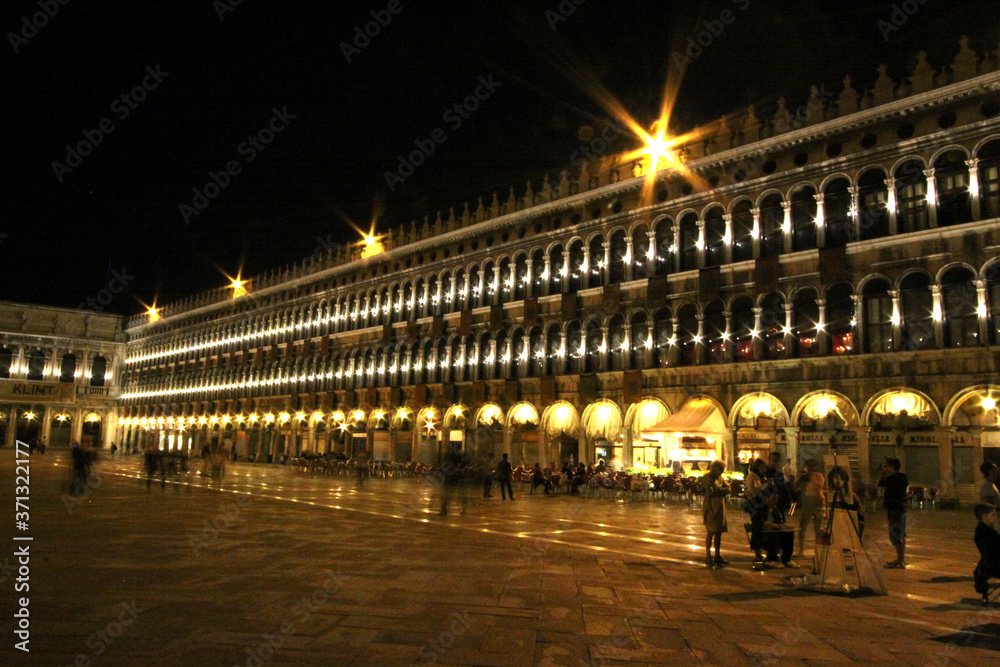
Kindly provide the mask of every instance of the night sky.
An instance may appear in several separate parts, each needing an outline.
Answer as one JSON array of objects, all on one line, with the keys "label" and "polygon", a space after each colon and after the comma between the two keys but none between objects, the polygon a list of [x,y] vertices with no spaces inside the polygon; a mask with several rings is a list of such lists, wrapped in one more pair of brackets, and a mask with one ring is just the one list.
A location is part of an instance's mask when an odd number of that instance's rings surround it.
[{"label": "night sky", "polygon": [[[156,298],[161,304],[226,282],[220,271],[250,275],[308,256],[320,244],[355,242],[359,237],[346,220],[367,229],[377,211],[379,231],[462,204],[499,192],[558,175],[608,112],[589,92],[597,82],[647,127],[657,117],[664,85],[688,39],[713,26],[719,33],[686,67],[670,125],[675,135],[756,102],[760,118],[771,115],[778,95],[786,95],[791,110],[806,100],[811,84],[839,93],[844,74],[852,74],[857,91],[869,88],[882,61],[896,80],[908,72],[921,48],[936,68],[951,61],[964,34],[978,52],[998,49],[1000,32],[992,2],[896,2],[915,12],[889,33],[895,3],[734,0],[703,2],[614,2],[607,0],[524,2],[434,2],[426,0],[274,3],[257,0],[171,3],[11,0],[0,13],[1,132],[0,299],[72,307],[99,293],[113,273],[124,274],[128,287],[105,308],[109,312],[134,313]],[[384,174],[436,130],[445,138],[414,173],[390,190]],[[223,184],[228,163],[235,173],[210,201],[195,201],[214,171]],[[446,111],[476,91],[484,79],[479,107],[465,117]],[[374,21],[372,11],[388,24],[355,47],[356,29]],[[87,136],[100,139],[86,156],[67,155],[67,146],[92,143]],[[622,136],[614,150],[637,148],[638,139]],[[719,22],[725,9],[733,17],[729,25]],[[42,27],[24,27],[34,14]]]}]

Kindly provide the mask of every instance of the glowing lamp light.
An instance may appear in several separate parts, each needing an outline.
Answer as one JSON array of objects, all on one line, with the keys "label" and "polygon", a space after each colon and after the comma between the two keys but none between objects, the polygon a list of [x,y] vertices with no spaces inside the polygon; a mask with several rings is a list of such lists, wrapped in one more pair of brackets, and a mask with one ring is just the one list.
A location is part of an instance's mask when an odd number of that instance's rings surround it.
[{"label": "glowing lamp light", "polygon": [[996,400],[989,396],[983,398],[981,402],[981,406],[987,411],[995,409],[996,405]]},{"label": "glowing lamp light", "polygon": [[221,423],[224,424],[229,424],[231,421],[231,417],[228,415],[224,415],[221,419]]},{"label": "glowing lamp light", "polygon": [[219,417],[215,415],[213,415],[208,419],[209,423],[214,424],[212,425],[219,423]]},{"label": "glowing lamp light", "polygon": [[649,335],[646,340],[644,344],[645,349],[650,350],[654,347],[654,343],[653,339],[651,335]]},{"label": "glowing lamp light", "polygon": [[281,424],[287,423],[290,419],[290,414],[287,412],[281,412],[279,415],[279,420]]},{"label": "glowing lamp light", "polygon": [[302,421],[306,420],[306,415],[304,411],[297,411],[296,416],[297,420]]},{"label": "glowing lamp light", "polygon": [[358,409],[352,413],[352,417],[355,421],[359,421],[363,420],[365,416],[363,410]]},{"label": "glowing lamp light", "polygon": [[345,421],[345,415],[343,411],[337,410],[332,414],[332,418],[335,422],[340,423]]},{"label": "glowing lamp light", "polygon": [[160,320],[161,318],[159,311],[155,306],[151,306],[147,308],[146,313],[149,319],[149,322],[152,323]]},{"label": "glowing lamp light", "polygon": [[235,299],[246,295],[247,293],[246,281],[243,281],[238,277],[231,280],[230,286],[233,290],[232,298]]},{"label": "glowing lamp light", "polygon": [[257,423],[259,419],[258,415],[255,413],[251,413],[248,418],[251,424],[252,423]]}]

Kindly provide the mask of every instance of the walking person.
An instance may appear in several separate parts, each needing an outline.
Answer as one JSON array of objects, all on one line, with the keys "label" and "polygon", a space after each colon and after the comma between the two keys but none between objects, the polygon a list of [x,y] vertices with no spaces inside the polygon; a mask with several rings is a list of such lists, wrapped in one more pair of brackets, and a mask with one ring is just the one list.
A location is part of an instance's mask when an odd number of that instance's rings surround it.
[{"label": "walking person", "polygon": [[[703,506],[703,519],[706,530],[706,565],[713,568],[729,564],[721,556],[720,550],[722,533],[727,532],[726,509],[726,497],[730,492],[730,488],[727,482],[723,479],[722,475],[725,470],[725,465],[723,461],[717,460],[711,464],[709,472],[702,478],[702,484],[705,492]],[[712,555],[713,543],[715,552],[714,559]]]},{"label": "walking person", "polygon": [[511,482],[512,478],[512,467],[508,459],[508,454],[504,453],[501,461],[497,467],[497,476],[502,496],[502,500],[506,500],[508,494],[511,501],[514,499]]},{"label": "walking person", "polygon": [[117,443],[112,442],[110,447],[111,457],[112,458],[114,458],[116,452],[117,452],[118,448],[116,444]]},{"label": "walking person", "polygon": [[889,563],[885,566],[890,569],[905,569],[906,507],[906,495],[909,482],[907,476],[900,472],[901,462],[896,458],[887,458],[883,466],[883,474],[878,482],[878,486],[884,489],[884,507],[887,511],[889,532],[889,539],[896,552],[896,560]]},{"label": "walking person", "polygon": [[804,555],[804,538],[808,525],[812,521],[814,538],[820,532],[825,512],[825,483],[824,476],[816,470],[817,465],[815,459],[808,459],[805,464],[805,469],[798,481],[798,486],[800,490],[801,502],[798,543],[798,555]]},{"label": "walking person", "polygon": [[986,461],[980,467],[980,471],[984,478],[980,492],[980,503],[992,505],[995,507],[1000,507],[1000,490],[998,490],[997,482],[1000,477],[1000,468],[994,462]]}]

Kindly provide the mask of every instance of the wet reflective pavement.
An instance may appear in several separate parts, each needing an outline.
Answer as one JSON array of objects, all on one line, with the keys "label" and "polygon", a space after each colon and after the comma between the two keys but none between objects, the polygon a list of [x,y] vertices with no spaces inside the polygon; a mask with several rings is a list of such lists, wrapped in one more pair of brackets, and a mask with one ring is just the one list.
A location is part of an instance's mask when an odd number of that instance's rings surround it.
[{"label": "wet reflective pavement", "polygon": [[[722,553],[732,564],[715,572],[704,567],[701,511],[678,500],[551,496],[515,491],[517,500],[484,499],[478,488],[454,496],[447,516],[440,516],[440,488],[424,479],[358,479],[307,473],[280,466],[231,464],[222,481],[203,477],[194,469],[147,488],[139,456],[101,460],[91,486],[78,501],[64,496],[70,469],[65,451],[31,457],[31,654],[14,651],[11,631],[0,652],[21,664],[210,665],[406,665],[410,664],[515,665],[765,664],[982,665],[1000,657],[1000,611],[986,611],[972,589],[971,573],[976,561],[971,511],[911,511],[907,571],[889,570],[889,596],[851,597],[800,591],[789,583],[798,570],[750,571],[751,558],[738,509],[731,509]],[[870,513],[865,542],[890,557],[882,510]],[[14,451],[0,450],[4,497],[13,509]],[[13,578],[2,555],[4,600],[15,598]]]}]

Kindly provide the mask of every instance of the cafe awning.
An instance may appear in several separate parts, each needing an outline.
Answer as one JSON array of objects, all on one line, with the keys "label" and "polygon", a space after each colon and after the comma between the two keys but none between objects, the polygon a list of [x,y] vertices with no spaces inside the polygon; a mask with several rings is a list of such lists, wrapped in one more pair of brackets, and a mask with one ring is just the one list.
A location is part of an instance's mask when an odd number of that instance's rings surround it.
[{"label": "cafe awning", "polygon": [[711,402],[706,400],[696,400],[689,403],[679,411],[656,424],[645,429],[643,433],[677,433],[685,435],[721,435],[727,432],[725,420],[718,408]]}]

